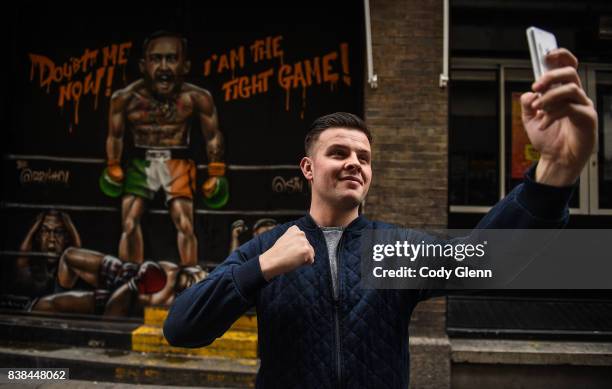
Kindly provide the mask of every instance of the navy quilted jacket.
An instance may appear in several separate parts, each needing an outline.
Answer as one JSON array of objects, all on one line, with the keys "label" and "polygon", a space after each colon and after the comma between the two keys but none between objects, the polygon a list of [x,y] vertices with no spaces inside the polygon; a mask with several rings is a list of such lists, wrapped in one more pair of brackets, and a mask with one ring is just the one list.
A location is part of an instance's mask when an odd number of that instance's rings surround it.
[{"label": "navy quilted jacket", "polygon": [[[164,326],[164,334],[171,345],[186,347],[198,347],[208,345],[221,335],[249,308],[256,306],[258,321],[258,336],[261,364],[257,378],[257,388],[408,388],[409,378],[408,325],[412,311],[418,302],[430,296],[430,292],[413,290],[373,290],[360,288],[360,234],[365,229],[391,228],[389,224],[370,221],[361,215],[345,229],[338,247],[338,267],[339,296],[334,300],[327,249],[322,232],[309,215],[278,227],[248,242],[235,251],[205,279],[182,293],[172,306]],[[571,188],[558,189],[537,184],[528,177],[525,182],[514,190],[480,222],[478,228],[555,228],[563,225],[568,217],[567,202],[571,194]],[[304,266],[266,282],[261,273],[258,256],[269,248],[293,224],[304,231],[315,251],[315,263],[311,266]]]}]

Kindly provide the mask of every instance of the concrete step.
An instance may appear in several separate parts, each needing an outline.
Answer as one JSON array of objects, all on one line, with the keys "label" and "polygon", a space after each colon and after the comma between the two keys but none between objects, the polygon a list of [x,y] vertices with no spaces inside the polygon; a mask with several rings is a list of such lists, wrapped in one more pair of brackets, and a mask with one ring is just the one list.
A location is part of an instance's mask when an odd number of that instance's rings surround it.
[{"label": "concrete step", "polygon": [[571,341],[470,339],[452,338],[451,342],[451,366],[452,388],[457,389],[489,388],[493,387],[497,389],[526,388],[540,389],[549,388],[563,389],[584,388],[594,389],[603,388],[612,388],[612,342],[581,342]]},{"label": "concrete step", "polygon": [[132,332],[140,327],[142,323],[136,321],[116,320],[92,320],[92,317],[65,317],[58,315],[36,315],[13,313],[0,313],[0,340],[34,343],[44,343],[63,344],[75,347],[89,347],[131,350],[131,344]]},{"label": "concrete step", "polygon": [[0,366],[20,368],[70,368],[70,378],[76,380],[119,382],[135,384],[222,387],[245,388],[253,387],[259,362],[255,359],[207,357],[192,357],[181,355],[169,355],[145,353],[123,350],[98,349],[83,347],[69,347],[62,345],[36,344],[38,345],[1,341],[0,346]]},{"label": "concrete step", "polygon": [[39,343],[62,344],[73,347],[88,347],[130,350],[140,352],[194,356],[257,359],[257,320],[255,315],[244,315],[220,338],[207,347],[194,349],[173,347],[168,344],[162,333],[162,326],[167,314],[167,309],[154,307],[145,309],[144,325],[136,321],[114,320],[94,320],[90,317],[70,318],[45,315],[22,315],[0,314],[0,339],[34,344]]}]

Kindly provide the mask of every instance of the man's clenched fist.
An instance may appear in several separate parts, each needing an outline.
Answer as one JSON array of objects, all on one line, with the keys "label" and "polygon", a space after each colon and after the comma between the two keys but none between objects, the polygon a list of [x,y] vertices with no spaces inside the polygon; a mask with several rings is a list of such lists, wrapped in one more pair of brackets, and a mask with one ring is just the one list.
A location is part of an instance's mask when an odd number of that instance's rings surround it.
[{"label": "man's clenched fist", "polygon": [[306,264],[312,264],[314,261],[314,250],[308,241],[303,231],[294,225],[287,230],[275,243],[270,249],[260,255],[259,259],[261,268],[264,278],[268,281],[278,275],[286,273]]}]

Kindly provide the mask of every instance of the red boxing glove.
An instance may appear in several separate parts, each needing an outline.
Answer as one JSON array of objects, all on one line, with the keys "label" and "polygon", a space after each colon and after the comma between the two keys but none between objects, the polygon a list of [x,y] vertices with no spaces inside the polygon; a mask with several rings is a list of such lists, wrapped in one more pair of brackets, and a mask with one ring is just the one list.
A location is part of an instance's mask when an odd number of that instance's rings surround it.
[{"label": "red boxing glove", "polygon": [[141,265],[137,275],[128,282],[129,289],[140,294],[153,294],[163,289],[166,284],[167,280],[166,274],[158,263],[150,261],[146,261]]}]

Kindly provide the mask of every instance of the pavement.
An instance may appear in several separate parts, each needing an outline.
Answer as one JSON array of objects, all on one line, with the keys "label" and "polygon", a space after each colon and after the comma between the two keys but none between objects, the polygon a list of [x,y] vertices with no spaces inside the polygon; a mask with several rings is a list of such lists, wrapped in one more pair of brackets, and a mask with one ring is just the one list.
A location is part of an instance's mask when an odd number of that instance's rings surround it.
[{"label": "pavement", "polygon": [[[124,383],[104,382],[77,380],[68,380],[64,381],[47,382],[17,383],[0,383],[0,388],[13,388],[36,389],[93,389],[138,388],[148,389],[175,388],[192,388],[215,389],[220,389],[220,388],[189,386],[171,386],[149,385],[130,384]],[[234,389],[225,387],[225,389]]]}]

